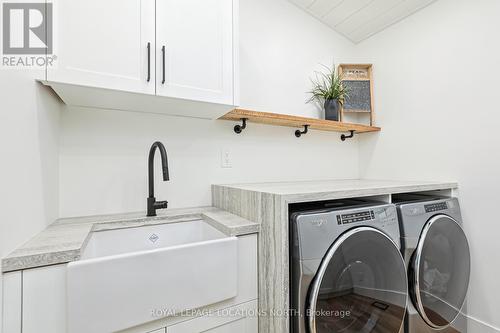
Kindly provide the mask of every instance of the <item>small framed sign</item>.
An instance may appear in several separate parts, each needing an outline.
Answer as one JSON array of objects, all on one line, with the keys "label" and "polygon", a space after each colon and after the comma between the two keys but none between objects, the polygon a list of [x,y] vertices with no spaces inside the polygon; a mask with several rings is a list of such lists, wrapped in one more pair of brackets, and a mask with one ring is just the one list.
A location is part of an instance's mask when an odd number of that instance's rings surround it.
[{"label": "small framed sign", "polygon": [[340,119],[343,121],[344,113],[365,113],[370,115],[370,125],[374,126],[374,114],[373,93],[372,64],[340,64],[338,70],[339,74],[342,75],[342,83],[349,93],[341,109]]}]

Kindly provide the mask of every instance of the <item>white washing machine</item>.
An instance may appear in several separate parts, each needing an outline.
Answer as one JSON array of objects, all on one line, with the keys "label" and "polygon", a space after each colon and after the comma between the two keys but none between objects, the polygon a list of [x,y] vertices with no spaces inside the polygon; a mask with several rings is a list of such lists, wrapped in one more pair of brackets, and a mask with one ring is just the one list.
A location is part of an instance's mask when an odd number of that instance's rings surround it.
[{"label": "white washing machine", "polygon": [[292,333],[330,333],[334,332],[355,333],[398,333],[403,325],[407,301],[407,278],[405,264],[400,251],[400,235],[396,207],[393,205],[354,200],[341,200],[335,202],[307,205],[290,208],[290,296],[290,325]]},{"label": "white washing machine", "polygon": [[456,198],[433,197],[413,194],[393,195],[393,202],[397,204],[401,232],[403,252],[408,271],[410,297],[405,324],[405,333],[467,333],[467,323],[465,315],[467,293],[470,274],[470,257],[468,241],[461,226],[462,221],[459,203]]}]

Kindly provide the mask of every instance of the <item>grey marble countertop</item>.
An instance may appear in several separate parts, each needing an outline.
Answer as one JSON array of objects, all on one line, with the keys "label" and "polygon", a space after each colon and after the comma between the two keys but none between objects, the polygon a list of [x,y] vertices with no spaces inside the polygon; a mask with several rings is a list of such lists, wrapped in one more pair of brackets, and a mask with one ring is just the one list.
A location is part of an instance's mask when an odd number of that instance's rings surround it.
[{"label": "grey marble countertop", "polygon": [[282,182],[257,183],[245,184],[229,184],[213,185],[214,188],[222,188],[267,194],[277,196],[289,202],[302,202],[306,201],[342,198],[372,196],[397,193],[431,191],[458,188],[458,183],[451,181],[438,182],[422,181],[371,180],[369,179],[353,179],[349,180],[332,180],[310,181]]},{"label": "grey marble countertop", "polygon": [[69,262],[79,260],[82,252],[92,232],[99,231],[159,224],[170,223],[202,219],[220,231],[229,236],[237,236],[259,232],[260,224],[251,221],[214,207],[198,207],[200,208],[177,209],[158,211],[158,217],[146,217],[144,212],[108,215],[67,218],[59,219],[26,243],[2,259],[2,272],[6,272]]}]

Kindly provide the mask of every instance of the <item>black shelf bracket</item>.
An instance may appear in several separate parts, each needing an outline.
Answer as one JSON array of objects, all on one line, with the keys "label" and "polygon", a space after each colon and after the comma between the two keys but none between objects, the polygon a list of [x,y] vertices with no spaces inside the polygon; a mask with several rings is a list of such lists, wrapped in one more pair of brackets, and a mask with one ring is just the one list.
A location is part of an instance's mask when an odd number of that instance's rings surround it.
[{"label": "black shelf bracket", "polygon": [[295,135],[298,139],[299,138],[304,134],[307,134],[308,133],[308,129],[309,125],[304,125],[304,129],[303,131],[297,130],[295,131]]},{"label": "black shelf bracket", "polygon": [[246,124],[247,118],[241,118],[242,124],[240,125],[235,125],[234,128],[234,132],[238,134],[239,134],[246,128]]},{"label": "black shelf bracket", "polygon": [[353,138],[354,136],[354,132],[355,132],[354,130],[350,130],[350,135],[348,135],[342,134],[341,136],[341,140],[344,141],[349,138]]}]

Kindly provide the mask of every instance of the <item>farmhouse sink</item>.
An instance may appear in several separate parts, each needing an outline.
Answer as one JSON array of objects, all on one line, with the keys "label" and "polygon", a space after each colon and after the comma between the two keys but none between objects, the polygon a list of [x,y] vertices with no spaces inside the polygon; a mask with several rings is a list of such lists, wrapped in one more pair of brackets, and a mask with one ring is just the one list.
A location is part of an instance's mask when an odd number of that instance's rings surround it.
[{"label": "farmhouse sink", "polygon": [[237,237],[228,237],[200,219],[191,221],[150,226],[94,232],[83,252],[80,260],[67,264],[68,333],[109,333],[145,323],[157,319],[161,316],[169,315],[219,302],[237,296]]}]

